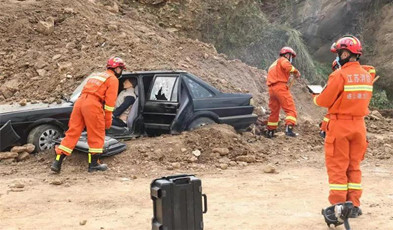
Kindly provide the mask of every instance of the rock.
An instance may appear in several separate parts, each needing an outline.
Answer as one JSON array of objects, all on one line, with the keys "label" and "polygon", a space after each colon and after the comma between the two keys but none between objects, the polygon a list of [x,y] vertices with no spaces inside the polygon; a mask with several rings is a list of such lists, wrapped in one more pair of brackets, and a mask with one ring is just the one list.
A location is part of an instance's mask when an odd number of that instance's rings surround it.
[{"label": "rock", "polygon": [[14,94],[12,91],[6,88],[2,88],[4,89],[0,89],[0,91],[3,95],[5,99],[11,98]]},{"label": "rock", "polygon": [[172,33],[180,31],[178,29],[174,28],[166,28],[165,30],[168,32]]},{"label": "rock", "polygon": [[64,8],[64,13],[69,14],[75,14],[75,12],[73,8]]},{"label": "rock", "polygon": [[63,184],[63,181],[59,180],[60,179],[56,179],[51,182],[50,183],[50,184],[55,185],[59,185]]},{"label": "rock", "polygon": [[238,162],[238,165],[241,166],[246,166],[249,164],[247,162],[243,162],[242,161]]},{"label": "rock", "polygon": [[236,157],[236,160],[239,161],[243,162],[252,163],[256,161],[256,160],[255,156],[245,155],[240,156]]},{"label": "rock", "polygon": [[224,164],[221,164],[219,165],[221,169],[225,170],[226,169],[228,168],[228,164],[222,163]]},{"label": "rock", "polygon": [[41,21],[40,20],[37,24],[37,31],[43,34],[48,35],[49,35],[54,32],[54,20],[50,20],[49,22]]},{"label": "rock", "polygon": [[25,187],[25,185],[19,182],[17,182],[15,183],[10,185],[9,187],[12,188],[16,188],[21,189]]},{"label": "rock", "polygon": [[169,170],[173,170],[175,168],[171,165],[169,165],[169,167],[168,165],[166,169]]},{"label": "rock", "polygon": [[181,166],[182,165],[178,162],[175,162],[171,164],[174,169],[179,169]]},{"label": "rock", "polygon": [[31,155],[27,152],[21,152],[23,153],[19,153],[17,159],[19,161],[23,161],[29,158],[30,156]]},{"label": "rock", "polygon": [[181,148],[181,152],[183,153],[187,151],[187,149],[185,148]]},{"label": "rock", "polygon": [[230,161],[229,164],[231,166],[236,166],[238,164],[234,161]]},{"label": "rock", "polygon": [[52,60],[56,60],[60,58],[62,55],[61,54],[57,54],[53,56],[52,59]]},{"label": "rock", "polygon": [[46,76],[46,72],[48,72],[44,69],[37,69],[36,71],[40,77],[42,77]]},{"label": "rock", "polygon": [[383,119],[383,117],[378,110],[374,110],[371,112],[371,116],[372,115],[379,119]]},{"label": "rock", "polygon": [[108,30],[111,31],[117,31],[118,30],[118,26],[113,24],[109,24],[111,25],[108,25]]},{"label": "rock", "polygon": [[16,152],[0,152],[0,160],[7,159],[13,159],[17,157],[18,157],[18,153]]},{"label": "rock", "polygon": [[27,100],[26,99],[22,99],[19,103],[20,106],[25,106],[27,104]]},{"label": "rock", "polygon": [[199,160],[198,159],[198,158],[194,156],[192,156],[188,161],[188,162],[193,163]]},{"label": "rock", "polygon": [[79,224],[81,225],[85,225],[87,222],[87,220],[82,220],[82,222],[81,220]]},{"label": "rock", "polygon": [[41,69],[45,67],[46,65],[47,67],[47,63],[41,59],[39,59],[39,61],[38,59],[34,65],[35,68],[37,69]]},{"label": "rock", "polygon": [[61,71],[69,69],[72,67],[72,63],[70,62],[64,62],[60,63],[57,63],[58,67],[59,67],[59,71]]},{"label": "rock", "polygon": [[21,153],[27,151],[27,150],[26,146],[14,146],[11,150],[11,152]]},{"label": "rock", "polygon": [[210,56],[206,53],[205,52],[203,56],[204,58],[205,59],[206,59]]},{"label": "rock", "polygon": [[193,151],[192,150],[192,154],[197,157],[199,157],[201,155],[201,151],[197,149]]},{"label": "rock", "polygon": [[265,166],[263,170],[265,174],[266,173],[276,173],[276,170],[274,166],[269,164],[270,165]]},{"label": "rock", "polygon": [[24,147],[27,149],[25,151],[29,152],[27,153],[32,153],[35,149],[35,145],[34,145],[30,143],[26,144],[22,147]]},{"label": "rock", "polygon": [[219,153],[221,157],[222,156],[225,156],[229,154],[229,149],[227,148],[215,148],[214,147],[213,152]]},{"label": "rock", "polygon": [[106,7],[110,12],[115,13],[119,13],[119,7],[117,3],[113,3],[115,4],[111,7],[112,6],[106,6]]}]

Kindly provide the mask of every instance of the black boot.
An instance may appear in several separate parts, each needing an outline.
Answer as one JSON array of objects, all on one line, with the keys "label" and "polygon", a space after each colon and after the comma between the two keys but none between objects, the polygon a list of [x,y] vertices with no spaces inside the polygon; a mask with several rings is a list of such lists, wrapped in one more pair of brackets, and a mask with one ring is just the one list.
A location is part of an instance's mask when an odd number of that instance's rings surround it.
[{"label": "black boot", "polygon": [[63,161],[66,156],[65,154],[60,154],[62,155],[56,155],[56,159],[53,162],[51,166],[51,169],[53,172],[60,173],[61,170],[61,166]]},{"label": "black boot", "polygon": [[275,130],[267,130],[266,133],[266,137],[269,138],[273,138],[275,133]]},{"label": "black boot", "polygon": [[104,171],[108,169],[107,165],[105,164],[101,164],[99,161],[100,154],[90,154],[90,152],[88,157],[89,163],[88,172],[100,171]]},{"label": "black boot", "polygon": [[287,136],[294,137],[298,136],[298,133],[293,132],[294,127],[292,126],[294,125],[286,125],[285,129],[285,133]]}]

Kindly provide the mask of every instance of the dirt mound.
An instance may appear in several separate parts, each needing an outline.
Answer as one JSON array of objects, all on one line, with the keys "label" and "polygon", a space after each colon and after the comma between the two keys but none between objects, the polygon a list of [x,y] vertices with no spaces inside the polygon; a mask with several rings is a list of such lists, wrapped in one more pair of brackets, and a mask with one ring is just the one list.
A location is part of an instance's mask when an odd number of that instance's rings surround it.
[{"label": "dirt mound", "polygon": [[19,101],[24,98],[28,101],[39,100],[50,103],[59,99],[62,94],[69,95],[86,75],[92,72],[102,70],[108,57],[114,55],[119,55],[126,60],[129,70],[183,69],[199,76],[221,90],[228,92],[249,92],[253,94],[257,103],[263,103],[266,97],[261,93],[266,91],[264,80],[265,72],[249,66],[238,60],[228,60],[225,55],[218,54],[213,46],[195,40],[180,38],[171,31],[166,30],[154,24],[149,23],[149,18],[142,11],[118,4],[114,1],[84,1],[80,0],[62,1],[18,1],[8,0],[0,3],[1,10],[0,15],[0,34],[2,46],[0,50],[0,57],[3,61],[0,65],[0,96],[2,102],[12,102]]}]

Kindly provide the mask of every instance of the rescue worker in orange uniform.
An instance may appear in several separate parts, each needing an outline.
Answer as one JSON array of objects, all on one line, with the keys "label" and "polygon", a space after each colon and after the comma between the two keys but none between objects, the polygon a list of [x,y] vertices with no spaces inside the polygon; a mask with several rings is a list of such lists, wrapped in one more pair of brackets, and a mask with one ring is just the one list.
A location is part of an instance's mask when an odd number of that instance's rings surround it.
[{"label": "rescue worker in orange uniform", "polygon": [[271,113],[268,120],[266,137],[270,138],[274,137],[275,131],[278,126],[280,110],[282,108],[286,114],[285,122],[286,126],[285,128],[285,132],[287,136],[296,137],[297,133],[293,132],[293,129],[296,124],[297,118],[297,114],[294,101],[292,96],[287,85],[290,75],[293,74],[297,79],[301,75],[299,71],[291,64],[293,59],[296,55],[295,51],[289,47],[283,47],[280,51],[280,57],[269,67],[267,79],[267,85],[269,89],[269,106]]},{"label": "rescue worker in orange uniform", "polygon": [[[355,36],[344,36],[334,44],[332,51],[338,54],[340,67],[329,76],[328,82],[321,94],[314,97],[314,102],[316,105],[328,108],[328,112],[330,119],[326,129],[325,148],[325,159],[329,180],[330,193],[328,198],[332,206],[322,210],[325,220],[328,225],[333,221],[335,225],[343,224],[343,220],[337,216],[344,208],[347,201],[352,202],[354,206],[350,211],[348,217],[355,218],[362,214],[360,207],[360,198],[362,194],[361,175],[360,164],[363,159],[367,148],[366,133],[366,129],[364,118],[369,112],[368,108],[370,100],[372,96],[372,76],[360,64],[358,60],[362,53],[362,47],[360,42]],[[333,212],[337,218],[332,220],[330,213]]]},{"label": "rescue worker in orange uniform", "polygon": [[[323,138],[325,138],[326,134],[326,130],[329,120],[330,120],[329,115],[330,114],[326,114],[323,119],[321,123],[320,124],[320,136]],[[362,65],[362,69],[363,68],[367,71],[368,71],[372,78],[373,79],[375,79],[376,73],[376,71],[374,67],[370,65]],[[340,66],[336,59],[334,60],[332,64],[332,70],[335,71],[335,70],[340,68]]]},{"label": "rescue worker in orange uniform", "polygon": [[105,133],[105,129],[110,129],[112,122],[112,113],[114,109],[118,92],[119,80],[123,70],[126,69],[124,61],[118,57],[113,57],[108,60],[105,72],[94,74],[90,76],[81,93],[74,105],[69,122],[69,127],[60,145],[55,148],[57,156],[51,166],[51,170],[58,173],[60,172],[62,163],[66,156],[70,156],[82,132],[86,127],[89,147],[88,160],[88,172],[99,171],[103,171],[107,169],[107,165],[99,162],[100,155],[103,151]]}]

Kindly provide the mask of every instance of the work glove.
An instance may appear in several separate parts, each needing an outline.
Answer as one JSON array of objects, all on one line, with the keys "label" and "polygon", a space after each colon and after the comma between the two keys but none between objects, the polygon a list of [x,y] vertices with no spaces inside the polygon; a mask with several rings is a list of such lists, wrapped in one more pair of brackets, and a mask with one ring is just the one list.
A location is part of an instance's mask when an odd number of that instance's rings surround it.
[{"label": "work glove", "polygon": [[296,72],[295,70],[294,75],[296,78],[300,78],[301,74],[296,68]]},{"label": "work glove", "polygon": [[112,123],[112,112],[105,112],[105,129],[109,129],[111,127]]}]

